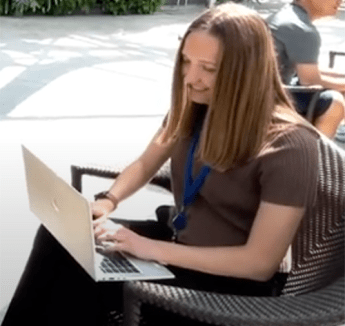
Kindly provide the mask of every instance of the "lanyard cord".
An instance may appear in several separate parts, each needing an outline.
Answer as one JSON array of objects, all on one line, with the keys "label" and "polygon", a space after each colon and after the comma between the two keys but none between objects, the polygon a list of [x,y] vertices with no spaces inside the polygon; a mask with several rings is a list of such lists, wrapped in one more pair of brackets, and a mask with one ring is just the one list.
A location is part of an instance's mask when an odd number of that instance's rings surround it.
[{"label": "lanyard cord", "polygon": [[183,195],[182,206],[179,210],[178,214],[174,217],[172,222],[174,229],[174,233],[173,240],[176,240],[177,231],[181,230],[185,228],[187,224],[187,217],[186,208],[194,203],[200,190],[204,183],[206,178],[212,169],[209,166],[203,165],[199,173],[194,180],[192,175],[193,171],[194,159],[194,154],[198,143],[199,137],[199,133],[195,133],[192,139],[185,166],[184,185],[184,190]]},{"label": "lanyard cord", "polygon": [[210,171],[210,166],[202,166],[201,170],[194,180],[192,175],[193,171],[194,159],[194,155],[198,142],[200,134],[196,133],[192,140],[185,167],[185,176],[183,202],[184,207],[191,205],[196,199],[198,193],[204,183],[206,178]]}]

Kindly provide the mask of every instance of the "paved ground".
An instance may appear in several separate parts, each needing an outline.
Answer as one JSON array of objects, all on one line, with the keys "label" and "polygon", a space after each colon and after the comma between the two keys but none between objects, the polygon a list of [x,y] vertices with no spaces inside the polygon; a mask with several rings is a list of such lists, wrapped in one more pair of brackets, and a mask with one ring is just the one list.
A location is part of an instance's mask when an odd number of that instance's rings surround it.
[{"label": "paved ground", "polygon": [[[159,125],[169,105],[170,83],[175,51],[178,45],[178,35],[182,33],[193,18],[204,10],[203,6],[177,7],[165,7],[162,12],[149,16],[129,16],[125,17],[97,16],[1,18],[0,63],[0,219],[1,226],[0,231],[0,310],[10,299],[25,265],[38,223],[37,219],[29,211],[21,156],[20,145],[24,143],[65,179],[70,180],[70,163],[126,164],[140,153]],[[323,38],[321,64],[328,65],[328,51],[344,41],[344,11],[338,18],[321,22],[318,26]],[[134,217],[139,202],[141,215],[150,216],[154,209],[144,194],[121,208],[123,213]],[[275,10],[282,4],[273,0],[267,0],[259,9],[263,16]],[[87,180],[88,186],[86,194],[90,199],[92,193],[107,187],[103,182],[91,187],[92,180]],[[337,58],[336,69],[345,71],[344,59]],[[171,201],[170,197],[162,196],[162,202]]]}]

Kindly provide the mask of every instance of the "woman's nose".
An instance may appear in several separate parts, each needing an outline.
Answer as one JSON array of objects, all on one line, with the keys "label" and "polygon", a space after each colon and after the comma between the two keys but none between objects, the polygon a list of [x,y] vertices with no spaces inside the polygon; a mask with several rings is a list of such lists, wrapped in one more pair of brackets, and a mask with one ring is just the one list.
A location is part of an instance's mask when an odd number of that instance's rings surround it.
[{"label": "woman's nose", "polygon": [[185,76],[185,80],[187,84],[194,84],[200,81],[201,79],[200,69],[195,65],[190,64],[188,68],[186,70]]}]

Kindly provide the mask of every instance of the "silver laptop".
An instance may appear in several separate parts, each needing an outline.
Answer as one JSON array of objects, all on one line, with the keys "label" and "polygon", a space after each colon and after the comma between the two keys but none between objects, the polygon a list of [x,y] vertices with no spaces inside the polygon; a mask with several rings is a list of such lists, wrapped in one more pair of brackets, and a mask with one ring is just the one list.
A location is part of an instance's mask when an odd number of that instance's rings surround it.
[{"label": "silver laptop", "polygon": [[121,253],[110,253],[104,254],[104,251],[100,252],[96,248],[93,231],[92,218],[89,202],[77,191],[61,178],[24,146],[22,146],[23,157],[25,166],[26,178],[30,209],[41,221],[48,230],[95,281],[112,281],[145,280],[174,278],[174,275],[165,267],[155,262],[146,261]]}]

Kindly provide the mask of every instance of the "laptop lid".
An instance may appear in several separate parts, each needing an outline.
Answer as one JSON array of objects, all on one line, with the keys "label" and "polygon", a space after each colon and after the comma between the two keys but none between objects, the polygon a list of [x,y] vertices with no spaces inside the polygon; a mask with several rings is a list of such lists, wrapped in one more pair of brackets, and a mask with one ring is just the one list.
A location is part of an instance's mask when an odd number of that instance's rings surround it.
[{"label": "laptop lid", "polygon": [[22,146],[23,158],[24,158],[26,179],[30,210],[40,219],[42,223],[60,243],[88,273],[92,278],[96,279],[95,268],[95,259],[94,255],[95,249],[91,218],[84,218],[91,215],[89,204],[85,198],[66,182],[58,176],[40,160],[24,146]]},{"label": "laptop lid", "polygon": [[24,146],[22,146],[23,155],[25,166],[26,178],[30,210],[39,218],[43,224],[61,244],[95,281],[114,281],[156,279],[173,278],[174,276],[167,268],[155,262],[150,262],[131,257],[127,257],[138,269],[141,273],[135,274],[122,273],[110,274],[102,272],[101,264],[104,257],[96,252],[91,213],[89,202],[76,190],[61,178],[37,157]]}]

